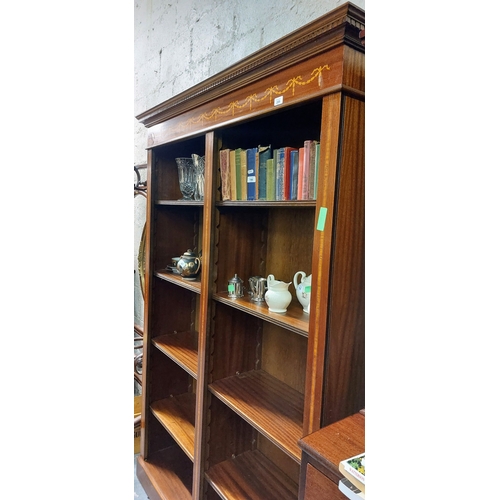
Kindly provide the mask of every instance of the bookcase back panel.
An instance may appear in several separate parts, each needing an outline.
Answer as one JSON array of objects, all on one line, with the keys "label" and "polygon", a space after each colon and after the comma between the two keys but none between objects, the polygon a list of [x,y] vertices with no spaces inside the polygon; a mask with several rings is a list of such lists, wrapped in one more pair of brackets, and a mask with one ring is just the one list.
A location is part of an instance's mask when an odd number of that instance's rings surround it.
[{"label": "bookcase back panel", "polygon": [[293,282],[288,289],[292,294],[292,300],[297,301],[293,281],[294,276],[297,271],[304,271],[308,277],[311,273],[312,252],[314,237],[314,224],[315,210],[311,206],[298,209],[293,209],[289,207],[270,209],[268,219],[267,230],[266,276],[272,273],[277,281]]},{"label": "bookcase back panel", "polygon": [[175,441],[162,425],[155,417],[149,409],[148,411],[148,419],[147,432],[149,437],[147,441],[149,444],[148,455],[153,455],[164,449],[177,445]]},{"label": "bookcase back panel", "polygon": [[257,436],[257,442],[256,446],[258,450],[272,462],[278,466],[278,468],[284,472],[288,478],[298,485],[300,472],[300,464],[292,459],[276,446],[267,439],[266,437],[259,433]]},{"label": "bookcase back panel", "polygon": [[264,264],[266,252],[266,230],[267,210],[258,208],[250,210],[246,207],[221,207],[218,211],[218,220],[216,242],[217,249],[216,292],[225,292],[228,288],[228,281],[236,274],[244,281],[244,285],[248,290],[248,278],[265,272]]},{"label": "bookcase back panel", "polygon": [[244,452],[255,448],[256,431],[222,402],[214,396],[210,394],[209,420],[210,438],[208,446],[207,461],[208,468],[214,465],[229,459]]},{"label": "bookcase back panel", "polygon": [[290,331],[284,329],[270,323],[264,322],[262,340],[262,369],[274,377],[288,385],[303,394],[305,381],[307,353],[307,338]]},{"label": "bookcase back panel", "polygon": [[261,352],[262,321],[254,317],[249,316],[238,310],[229,307],[223,304],[215,303],[214,308],[215,312],[213,326],[213,333],[211,341],[212,360],[210,382],[259,368]]},{"label": "bookcase back panel", "polygon": [[179,158],[186,157],[191,158],[193,153],[204,157],[205,151],[205,136],[203,135],[185,141],[172,143],[154,150],[153,161],[153,174],[152,195],[154,201],[165,200],[180,200],[182,197],[179,184],[178,167],[175,158]]},{"label": "bookcase back panel", "polygon": [[155,298],[152,304],[152,309],[150,318],[151,324],[149,330],[152,339],[161,335],[173,333],[175,331],[180,332],[196,330],[198,319],[199,299],[195,293],[159,278],[155,277],[153,281],[153,295]]},{"label": "bookcase back panel", "polygon": [[149,369],[155,373],[155,377],[153,377],[149,380],[150,402],[156,401],[176,395],[194,392],[196,387],[194,379],[181,367],[156,348],[151,348],[150,356],[148,360],[149,365]]},{"label": "bookcase back panel", "polygon": [[203,228],[203,210],[199,207],[157,206],[153,222],[154,226],[154,233],[152,270],[156,271],[172,264],[172,258],[180,256],[189,249],[199,254],[201,243],[201,236]]},{"label": "bookcase back panel", "polygon": [[286,108],[279,108],[264,117],[257,117],[231,127],[224,128],[218,132],[222,145],[221,149],[235,149],[239,148],[248,149],[259,145],[263,146],[270,145],[274,149],[286,146],[301,147],[306,139],[319,140],[320,136],[321,112],[321,98],[304,105]]}]

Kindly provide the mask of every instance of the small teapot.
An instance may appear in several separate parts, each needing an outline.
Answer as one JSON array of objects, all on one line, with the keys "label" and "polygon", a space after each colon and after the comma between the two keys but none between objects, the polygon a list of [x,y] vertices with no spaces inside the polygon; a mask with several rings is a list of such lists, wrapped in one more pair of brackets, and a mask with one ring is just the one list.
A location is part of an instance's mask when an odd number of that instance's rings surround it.
[{"label": "small teapot", "polygon": [[189,249],[180,257],[176,267],[180,274],[184,279],[193,280],[198,273],[200,269],[201,265],[201,261],[199,257],[190,249]]},{"label": "small teapot", "polygon": [[292,296],[288,289],[290,283],[283,282],[275,279],[274,275],[270,274],[267,279],[268,289],[264,297],[270,312],[285,313],[292,299]]},{"label": "small teapot", "polygon": [[[298,271],[294,276],[293,282],[296,290],[296,295],[298,300],[302,306],[305,313],[309,314],[310,310],[310,302],[311,286],[312,274],[306,277],[306,273],[302,271]],[[301,281],[298,285],[298,277],[301,276]]]}]

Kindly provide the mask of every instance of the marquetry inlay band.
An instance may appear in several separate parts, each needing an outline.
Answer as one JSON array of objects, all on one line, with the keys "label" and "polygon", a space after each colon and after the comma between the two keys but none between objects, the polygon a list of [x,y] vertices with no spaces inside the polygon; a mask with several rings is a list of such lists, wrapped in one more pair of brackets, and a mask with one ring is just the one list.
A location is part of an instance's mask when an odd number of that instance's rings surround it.
[{"label": "marquetry inlay band", "polygon": [[322,83],[322,73],[326,70],[330,70],[330,66],[326,64],[313,70],[308,78],[305,82],[302,75],[291,78],[284,84],[275,85],[266,89],[263,94],[259,95],[254,93],[241,100],[233,101],[226,106],[221,107],[217,107],[209,111],[187,120],[180,124],[179,127],[190,125],[199,124],[207,121],[216,120],[220,117],[229,116],[234,116],[237,111],[244,110],[245,108],[252,109],[252,103],[256,103],[268,100],[271,104],[275,96],[284,96],[291,91],[291,95],[295,96],[295,90],[297,86],[307,86],[317,80],[320,87]]}]

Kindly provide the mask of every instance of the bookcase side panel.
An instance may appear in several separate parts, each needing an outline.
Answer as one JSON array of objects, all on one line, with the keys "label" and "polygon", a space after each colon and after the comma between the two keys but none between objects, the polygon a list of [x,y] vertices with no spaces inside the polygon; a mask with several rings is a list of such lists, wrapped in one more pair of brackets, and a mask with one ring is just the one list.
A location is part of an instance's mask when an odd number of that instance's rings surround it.
[{"label": "bookcase side panel", "polygon": [[304,427],[303,432],[305,436],[320,428],[323,395],[324,359],[327,330],[327,321],[328,299],[330,292],[329,272],[332,253],[333,223],[336,216],[335,211],[335,203],[337,176],[337,158],[339,150],[339,139],[341,132],[341,97],[340,92],[323,97],[323,102],[320,163],[319,167],[312,264],[312,272],[314,283],[310,306],[309,333],[305,398]]},{"label": "bookcase side panel", "polygon": [[205,136],[205,173],[202,245],[203,250],[201,276],[202,284],[200,298],[199,316],[198,373],[196,399],[195,445],[192,496],[194,500],[203,498],[205,485],[204,480],[205,464],[206,466],[207,441],[209,434],[208,414],[209,408],[209,397],[207,389],[208,374],[210,365],[210,331],[212,312],[212,286],[211,279],[214,267],[215,212],[214,203],[217,188],[216,161],[215,153],[216,147],[216,137],[212,131]]},{"label": "bookcase side panel", "polygon": [[331,271],[331,285],[333,292],[328,303],[329,317],[329,336],[324,391],[323,425],[335,422],[359,411],[365,406],[364,377],[365,372],[364,321],[365,295],[364,274],[365,243],[364,228],[364,174],[364,102],[345,96],[344,129],[342,144],[342,154],[340,162],[339,189],[335,235],[335,255]]}]

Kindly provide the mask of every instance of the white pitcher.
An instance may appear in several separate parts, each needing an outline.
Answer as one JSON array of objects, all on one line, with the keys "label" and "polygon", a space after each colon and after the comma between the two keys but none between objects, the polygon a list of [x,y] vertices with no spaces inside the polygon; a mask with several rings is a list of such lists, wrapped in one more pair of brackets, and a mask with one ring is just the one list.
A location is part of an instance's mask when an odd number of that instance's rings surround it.
[{"label": "white pitcher", "polygon": [[270,274],[267,279],[268,290],[265,294],[265,300],[271,312],[281,313],[285,313],[292,299],[292,296],[288,289],[288,288],[291,283],[275,280],[274,275]]},{"label": "white pitcher", "polygon": [[[306,273],[302,271],[298,271],[294,276],[293,282],[295,287],[296,291],[297,298],[301,304],[305,313],[309,314],[310,310],[310,304],[311,286],[312,274],[306,277]],[[299,285],[298,281],[298,277],[301,276],[301,281]]]}]

